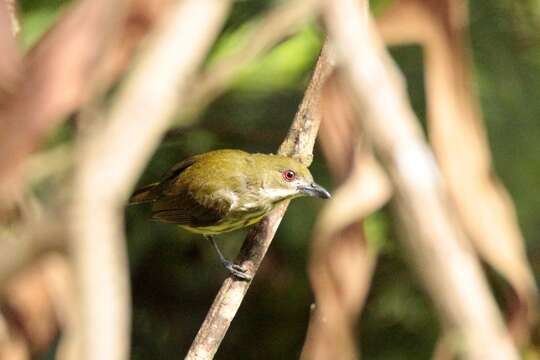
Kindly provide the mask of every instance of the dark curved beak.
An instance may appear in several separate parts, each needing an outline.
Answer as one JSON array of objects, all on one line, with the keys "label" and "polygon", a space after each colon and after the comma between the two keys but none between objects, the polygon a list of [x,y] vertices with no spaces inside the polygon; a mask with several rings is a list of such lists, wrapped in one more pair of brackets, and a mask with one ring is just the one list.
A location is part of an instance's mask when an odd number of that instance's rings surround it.
[{"label": "dark curved beak", "polygon": [[314,197],[318,197],[323,199],[327,199],[331,198],[331,194],[324,188],[316,183],[313,183],[307,186],[299,186],[298,189],[300,191],[304,194],[308,196]]}]

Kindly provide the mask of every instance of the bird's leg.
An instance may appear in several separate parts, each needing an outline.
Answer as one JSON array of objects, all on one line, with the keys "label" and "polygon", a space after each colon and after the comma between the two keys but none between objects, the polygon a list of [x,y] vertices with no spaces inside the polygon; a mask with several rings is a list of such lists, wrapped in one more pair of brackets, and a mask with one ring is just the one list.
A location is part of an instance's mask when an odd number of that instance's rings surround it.
[{"label": "bird's leg", "polygon": [[245,280],[251,280],[251,278],[241,266],[237,265],[230,261],[226,259],[223,255],[214,239],[211,235],[204,235],[205,238],[209,240],[215,249],[223,265],[230,273],[238,278]]}]

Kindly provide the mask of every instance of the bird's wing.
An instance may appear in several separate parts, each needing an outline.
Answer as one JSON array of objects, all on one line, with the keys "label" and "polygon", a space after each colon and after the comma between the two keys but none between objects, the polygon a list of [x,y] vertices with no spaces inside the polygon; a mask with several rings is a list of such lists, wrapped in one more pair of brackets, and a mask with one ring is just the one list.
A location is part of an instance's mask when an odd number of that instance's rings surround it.
[{"label": "bird's wing", "polygon": [[132,205],[145,203],[152,202],[158,198],[161,192],[159,185],[159,183],[153,183],[138,189],[133,193],[129,199],[129,205]]},{"label": "bird's wing", "polygon": [[176,164],[165,173],[160,182],[150,184],[138,189],[132,194],[129,200],[129,205],[151,202],[158,200],[163,194],[163,189],[169,186],[169,184],[185,170],[196,162],[199,156],[193,156]]},{"label": "bird's wing", "polygon": [[162,198],[155,203],[152,210],[152,218],[164,222],[182,225],[187,225],[193,227],[205,227],[214,225],[226,215],[230,207],[229,203],[223,199],[215,200],[211,203],[206,204],[202,204],[185,192],[174,196],[170,196]]},{"label": "bird's wing", "polygon": [[180,175],[181,173],[196,162],[200,156],[201,155],[196,155],[181,161],[177,163],[173,166],[165,173],[160,182],[163,183],[173,179]]},{"label": "bird's wing", "polygon": [[165,175],[160,184],[161,191],[160,196],[153,204],[152,211],[152,218],[159,221],[194,227],[205,227],[214,225],[227,215],[231,207],[231,201],[225,197],[216,195],[223,187],[219,181],[209,181],[204,174],[197,176],[192,173],[188,176],[185,171],[198,161],[203,160],[205,155],[203,154],[191,157],[173,166]]}]

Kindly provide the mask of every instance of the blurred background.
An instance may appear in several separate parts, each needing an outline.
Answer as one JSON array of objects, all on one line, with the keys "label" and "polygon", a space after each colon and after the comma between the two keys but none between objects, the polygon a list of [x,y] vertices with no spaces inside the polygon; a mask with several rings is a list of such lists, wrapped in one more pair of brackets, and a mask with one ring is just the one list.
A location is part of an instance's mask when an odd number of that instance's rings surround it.
[{"label": "blurred background", "polygon": [[[472,0],[470,4],[470,31],[474,64],[474,87],[480,98],[496,171],[514,199],[529,258],[538,281],[540,274],[540,93],[540,3],[534,0]],[[128,208],[126,225],[133,300],[132,359],[173,359],[189,347],[224,277],[224,272],[211,247],[200,236],[188,233],[173,226],[149,221],[149,209],[142,206]],[[314,22],[304,26],[300,30],[244,69],[227,92],[211,103],[199,116],[199,121],[186,128],[170,130],[138,183],[142,185],[156,180],[174,163],[191,155],[221,148],[237,148],[252,152],[275,152],[284,137],[302,98],[324,40],[320,27]],[[307,271],[312,226],[323,203],[315,199],[301,199],[292,203],[256,278],[217,355],[216,359],[260,359],[297,358],[302,348],[309,319],[309,308],[313,301]],[[429,359],[439,335],[439,325],[432,305],[409,266],[397,237],[398,232],[387,207],[366,219],[366,230],[380,256],[358,330],[358,341],[365,359]],[[232,12],[208,59],[208,63],[228,52],[249,28],[250,23],[277,2],[268,0],[235,1]],[[30,48],[51,25],[69,2],[56,0],[20,0],[21,37],[25,48]],[[425,122],[425,108],[422,49],[418,46],[391,47],[391,53],[405,75],[412,104],[419,118]],[[52,128],[42,149],[68,144],[73,140],[75,122],[68,121]],[[334,186],[323,157],[317,148],[311,169],[318,182],[331,190]],[[218,240],[228,257],[235,257],[245,234],[238,232],[220,236]],[[54,180],[35,182],[35,192],[45,198]],[[489,278],[496,289],[504,289],[501,278],[488,269]],[[376,13],[381,13],[392,0],[372,1]],[[536,329],[533,333],[533,344],[540,344],[540,335]],[[48,353],[37,358],[50,358],[55,351],[52,347]],[[500,299],[506,295],[501,290],[496,294]],[[534,345],[528,355],[534,356]]]}]

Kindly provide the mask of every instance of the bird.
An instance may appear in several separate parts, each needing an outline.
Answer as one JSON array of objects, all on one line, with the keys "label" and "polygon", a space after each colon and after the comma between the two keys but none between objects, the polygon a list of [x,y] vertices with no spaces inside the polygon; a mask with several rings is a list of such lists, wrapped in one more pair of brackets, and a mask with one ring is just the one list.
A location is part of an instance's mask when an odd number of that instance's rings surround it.
[{"label": "bird", "polygon": [[305,196],[317,197],[327,199],[332,196],[326,189],[314,182],[312,174],[305,165],[287,156],[247,152],[235,149],[222,149],[208,152],[190,157],[176,164],[166,172],[160,181],[147,185],[135,191],[129,199],[129,205],[151,203],[151,218],[161,222],[173,224],[191,232],[200,234],[210,241],[217,253],[222,264],[233,276],[245,280],[251,280],[244,268],[226,259],[215,241],[214,236],[247,227],[260,221],[283,201]]}]

